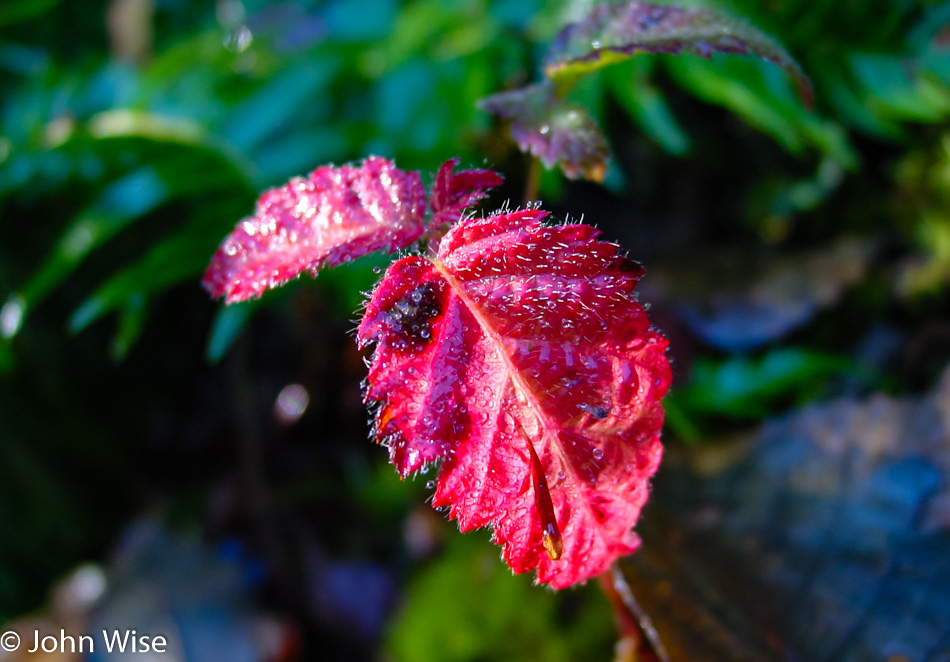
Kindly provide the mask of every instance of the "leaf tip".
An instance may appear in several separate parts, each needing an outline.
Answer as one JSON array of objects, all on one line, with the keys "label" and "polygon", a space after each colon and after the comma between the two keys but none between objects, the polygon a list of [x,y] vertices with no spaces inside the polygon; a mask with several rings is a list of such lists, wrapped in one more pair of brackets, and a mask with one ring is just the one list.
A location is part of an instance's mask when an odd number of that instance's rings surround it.
[{"label": "leaf tip", "polygon": [[542,544],[549,559],[553,561],[560,560],[563,552],[563,541],[559,531],[554,523],[549,523],[542,534]]}]

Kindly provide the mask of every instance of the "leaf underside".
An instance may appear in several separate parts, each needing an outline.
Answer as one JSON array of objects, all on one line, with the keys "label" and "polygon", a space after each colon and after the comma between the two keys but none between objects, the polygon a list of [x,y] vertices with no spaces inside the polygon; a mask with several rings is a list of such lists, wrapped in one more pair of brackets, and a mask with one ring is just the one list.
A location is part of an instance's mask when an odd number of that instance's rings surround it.
[{"label": "leaf underside", "polygon": [[597,241],[598,232],[587,225],[542,226],[543,211],[527,210],[485,218],[464,220],[447,233],[433,257],[410,256],[392,264],[371,298],[357,336],[361,345],[376,343],[365,399],[378,403],[375,433],[403,477],[438,461],[442,464],[433,503],[437,507],[447,506],[462,531],[490,526],[508,564],[517,573],[537,569],[537,581],[560,589],[602,573],[615,558],[634,551],[639,540],[631,530],[647,497],[648,483],[660,460],[661,399],[671,381],[663,337],[650,329],[644,310],[633,296],[642,268],[619,254],[617,245]]}]

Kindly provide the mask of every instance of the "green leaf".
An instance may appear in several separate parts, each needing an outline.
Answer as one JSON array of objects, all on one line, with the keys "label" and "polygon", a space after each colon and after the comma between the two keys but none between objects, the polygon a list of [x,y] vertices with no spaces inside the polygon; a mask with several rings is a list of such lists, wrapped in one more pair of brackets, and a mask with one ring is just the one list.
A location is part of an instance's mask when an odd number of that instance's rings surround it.
[{"label": "green leaf", "polygon": [[570,88],[577,79],[604,67],[624,61],[640,53],[695,54],[709,59],[714,53],[755,55],[782,68],[791,75],[805,104],[810,106],[813,98],[812,85],[797,63],[779,43],[747,23],[728,18],[704,9],[697,10],[635,2],[618,4],[609,3],[598,5],[582,21],[569,25],[558,35],[545,60],[545,74],[562,89]]},{"label": "green leaf", "polygon": [[113,360],[119,362],[123,360],[132,346],[137,341],[143,330],[147,316],[146,297],[139,291],[129,296],[121,310],[118,329],[110,348],[110,353]]},{"label": "green leaf", "polygon": [[206,359],[211,363],[218,363],[231,347],[260,303],[261,299],[254,299],[219,307],[212,324],[206,348]]},{"label": "green leaf", "polygon": [[[195,194],[205,194],[211,191],[228,191],[233,198],[236,191],[246,192],[249,199],[253,191],[243,163],[227,151],[208,144],[155,143],[148,137],[145,144],[160,151],[152,156],[152,165],[138,168],[107,185],[91,204],[78,214],[62,233],[38,270],[27,280],[19,294],[24,312],[34,308],[52,291],[63,283],[88,257],[124,229],[173,200]],[[124,143],[138,138],[107,138],[106,142]],[[94,146],[102,144],[104,140],[92,140]]]},{"label": "green leaf", "polygon": [[53,289],[58,285],[94,250],[110,239],[123,228],[144,214],[155,209],[167,199],[169,192],[164,182],[152,167],[143,167],[117,180],[106,187],[98,198],[67,227],[41,267],[27,282],[21,293],[26,305],[32,308]]},{"label": "green leaf", "polygon": [[689,137],[676,120],[663,95],[650,81],[649,76],[652,69],[651,61],[642,59],[633,59],[629,64],[616,66],[607,74],[613,95],[646,135],[662,147],[666,152],[678,156],[683,156],[688,152],[691,142]]},{"label": "green leaf", "polygon": [[342,42],[353,41],[375,41],[383,39],[389,35],[393,25],[397,8],[396,0],[332,0],[322,11],[326,21],[328,32],[333,35],[335,40]]},{"label": "green leaf", "polygon": [[104,314],[125,305],[132,296],[139,294],[148,295],[192,278],[198,288],[196,275],[201,273],[220,237],[217,225],[210,222],[205,215],[199,214],[178,231],[168,236],[151,248],[143,258],[122,270],[104,283],[73,312],[68,323],[70,330],[75,333],[81,330]]},{"label": "green leaf", "polygon": [[471,662],[483,660],[566,662],[572,660],[608,660],[615,631],[607,602],[593,586],[558,593],[538,591],[525,576],[512,577],[497,561],[497,554],[475,535],[452,537],[443,553],[412,580],[404,606],[393,622],[384,646],[392,659],[402,662]]},{"label": "green leaf", "polygon": [[48,12],[59,4],[60,0],[4,0],[0,7],[0,27],[4,27],[40,16]]},{"label": "green leaf", "polygon": [[815,395],[828,377],[845,372],[854,367],[851,360],[838,356],[798,348],[783,348],[770,351],[757,360],[744,356],[730,358],[723,361],[703,360],[697,362],[690,383],[667,398],[675,402],[678,412],[688,417],[688,413],[711,414],[737,418],[767,418],[777,401],[787,397],[799,401]]},{"label": "green leaf", "polygon": [[0,340],[0,375],[8,374],[13,371],[15,364],[15,359],[11,344],[5,340]]},{"label": "green leaf", "polygon": [[206,138],[206,132],[201,126],[186,119],[161,115],[139,110],[123,109],[102,111],[91,118],[88,126],[90,134],[97,139],[127,137],[138,137],[151,139],[157,142],[193,145],[199,144]]},{"label": "green leaf", "polygon": [[881,116],[869,108],[863,95],[863,91],[855,84],[850,75],[839,71],[833,67],[829,66],[823,73],[822,87],[826,92],[827,96],[843,120],[861,131],[894,140],[901,139],[906,134],[900,125]]},{"label": "green leaf", "polygon": [[324,104],[329,108],[329,100],[323,92],[340,65],[335,59],[327,58],[315,61],[311,60],[277,73],[257,92],[233,110],[223,130],[230,142],[244,152],[250,151],[262,144],[277,132],[290,126],[305,105],[309,106],[312,113],[314,105]]},{"label": "green leaf", "polygon": [[815,148],[831,157],[849,171],[856,167],[857,157],[840,125],[807,112],[796,102],[793,91],[775,69],[754,60],[716,57],[710,62],[692,59],[672,58],[665,60],[666,67],[679,84],[704,100],[726,107],[741,117],[751,126],[773,137],[786,150],[793,154],[800,154],[809,148]]},{"label": "green leaf", "polygon": [[930,81],[924,77],[913,75],[914,64],[903,59],[882,55],[854,55],[850,61],[852,72],[863,90],[865,103],[878,115],[905,121],[935,123],[950,115],[950,91],[945,87]]}]

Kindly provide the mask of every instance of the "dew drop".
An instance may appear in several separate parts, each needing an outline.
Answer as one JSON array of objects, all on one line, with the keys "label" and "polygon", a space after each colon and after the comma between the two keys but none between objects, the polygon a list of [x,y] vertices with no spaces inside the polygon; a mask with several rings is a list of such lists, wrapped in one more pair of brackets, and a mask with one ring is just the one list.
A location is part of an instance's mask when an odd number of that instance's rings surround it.
[{"label": "dew drop", "polygon": [[250,46],[253,40],[253,35],[250,29],[246,25],[242,25],[234,29],[226,32],[222,41],[225,48],[235,53],[242,53]]},{"label": "dew drop", "polygon": [[0,336],[6,339],[12,338],[19,330],[22,324],[26,307],[26,303],[22,296],[13,293],[6,301],[0,310]]},{"label": "dew drop", "polygon": [[291,384],[281,389],[274,406],[274,414],[279,423],[286,425],[290,425],[300,419],[306,410],[309,404],[309,395],[305,387],[299,384]]}]

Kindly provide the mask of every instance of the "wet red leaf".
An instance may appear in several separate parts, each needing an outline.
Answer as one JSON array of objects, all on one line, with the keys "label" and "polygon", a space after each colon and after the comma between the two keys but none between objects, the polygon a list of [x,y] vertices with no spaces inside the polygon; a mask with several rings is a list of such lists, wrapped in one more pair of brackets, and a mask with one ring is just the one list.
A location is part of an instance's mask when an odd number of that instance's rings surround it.
[{"label": "wet red leaf", "polygon": [[450,225],[458,221],[466,209],[471,207],[485,196],[487,190],[501,185],[504,180],[499,174],[489,170],[479,169],[462,170],[457,173],[453,172],[460,160],[456,158],[447,161],[441,166],[434,181],[429,202],[433,215],[428,226],[437,231],[446,229]]},{"label": "wet red leaf", "polygon": [[202,281],[213,297],[225,297],[227,304],[248,299],[308,271],[314,274],[322,267],[336,265],[378,250],[394,251],[407,246],[420,238],[424,229],[425,197],[419,173],[399,170],[387,158],[371,157],[356,166],[322,166],[305,178],[296,177],[283,186],[269,190],[259,198],[254,216],[242,220],[216,251]]},{"label": "wet red leaf", "polygon": [[618,246],[597,240],[598,231],[586,225],[542,226],[543,211],[527,210],[483,219],[464,219],[444,236],[435,257],[408,256],[392,265],[371,298],[359,331],[360,344],[376,343],[366,397],[378,404],[375,432],[402,476],[441,461],[434,506],[448,506],[462,531],[490,526],[508,564],[517,573],[537,569],[537,581],[560,589],[602,573],[615,558],[634,551],[640,542],[632,531],[660,458],[661,399],[671,381],[665,339],[652,329],[633,291],[644,270],[618,253]]}]

